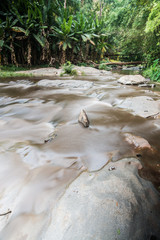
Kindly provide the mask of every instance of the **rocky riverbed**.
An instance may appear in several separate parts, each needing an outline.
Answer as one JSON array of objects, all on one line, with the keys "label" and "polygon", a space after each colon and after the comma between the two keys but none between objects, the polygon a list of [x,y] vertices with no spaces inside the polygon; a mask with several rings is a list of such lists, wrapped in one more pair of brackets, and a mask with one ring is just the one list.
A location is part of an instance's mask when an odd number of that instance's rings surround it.
[{"label": "rocky riverbed", "polygon": [[[125,84],[123,75],[85,67],[76,69],[82,75],[75,77],[59,77],[60,73],[54,68],[33,70],[33,77],[29,79],[0,79],[0,161],[1,165],[0,172],[1,193],[0,198],[0,239],[7,240],[95,240],[146,240],[160,239],[160,196],[159,192],[160,180],[160,100],[157,88],[139,87],[133,83],[134,79],[137,84],[143,84],[142,78],[134,76],[130,77],[125,76],[127,83]],[[89,127],[85,128],[78,121],[79,114],[83,108],[89,120]],[[119,80],[123,77],[123,83]],[[131,85],[127,84],[131,80]]]}]

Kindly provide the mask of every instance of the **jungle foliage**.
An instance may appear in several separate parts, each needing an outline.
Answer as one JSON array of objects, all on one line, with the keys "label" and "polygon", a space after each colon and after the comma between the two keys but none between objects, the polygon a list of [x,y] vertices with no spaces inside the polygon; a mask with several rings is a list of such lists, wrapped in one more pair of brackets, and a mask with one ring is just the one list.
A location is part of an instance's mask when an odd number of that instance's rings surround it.
[{"label": "jungle foliage", "polygon": [[4,65],[13,64],[17,66],[22,65],[49,64],[47,65],[63,64],[67,61],[74,63],[82,62],[97,61],[99,62],[105,58],[110,57],[125,61],[139,60],[146,61],[150,66],[154,60],[160,58],[160,4],[159,0],[75,0],[7,0],[5,1],[0,1],[0,64]]}]

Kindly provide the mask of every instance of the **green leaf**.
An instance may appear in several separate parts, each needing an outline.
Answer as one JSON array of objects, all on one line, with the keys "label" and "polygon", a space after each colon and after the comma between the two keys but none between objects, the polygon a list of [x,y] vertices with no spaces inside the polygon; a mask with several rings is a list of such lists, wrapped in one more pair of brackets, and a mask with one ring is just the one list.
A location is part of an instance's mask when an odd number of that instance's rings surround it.
[{"label": "green leaf", "polygon": [[4,43],[4,40],[0,40],[0,47],[3,47]]},{"label": "green leaf", "polygon": [[120,235],[120,229],[118,229],[117,232],[118,235]]},{"label": "green leaf", "polygon": [[70,43],[68,43],[68,46],[71,50],[72,47]]},{"label": "green leaf", "polygon": [[13,49],[8,46],[9,45],[4,44],[4,47],[8,48],[10,51]]},{"label": "green leaf", "polygon": [[78,41],[78,39],[74,37],[70,37],[72,40],[77,41]]},{"label": "green leaf", "polygon": [[90,34],[85,34],[86,37],[89,41],[92,37],[92,35]]},{"label": "green leaf", "polygon": [[34,37],[41,46],[42,47],[46,46],[45,45],[44,41],[37,35],[35,34],[33,34]]},{"label": "green leaf", "polygon": [[18,21],[18,19],[16,19],[12,22],[11,26],[14,26]]},{"label": "green leaf", "polygon": [[29,36],[30,32],[27,28],[26,32],[26,36]]},{"label": "green leaf", "polygon": [[28,28],[28,29],[34,27],[34,23],[31,23]]},{"label": "green leaf", "polygon": [[12,27],[12,30],[16,32],[18,32],[25,33],[26,35],[26,30],[20,27],[14,26],[16,27]]},{"label": "green leaf", "polygon": [[63,44],[63,50],[65,51],[67,48],[67,43],[65,41]]},{"label": "green leaf", "polygon": [[85,43],[87,40],[88,40],[85,35],[81,35],[82,38]]},{"label": "green leaf", "polygon": [[49,27],[47,26],[41,26],[41,29],[47,29]]}]

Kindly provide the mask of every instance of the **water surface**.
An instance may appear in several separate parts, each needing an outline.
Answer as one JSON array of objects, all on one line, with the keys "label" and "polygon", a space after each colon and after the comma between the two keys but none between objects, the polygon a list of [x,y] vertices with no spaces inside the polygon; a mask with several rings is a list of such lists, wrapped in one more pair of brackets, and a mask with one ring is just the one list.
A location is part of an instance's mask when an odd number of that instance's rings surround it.
[{"label": "water surface", "polygon": [[[3,217],[0,228],[0,238],[4,240],[17,239],[41,239],[46,228],[50,222],[50,213],[56,202],[63,194],[68,185],[83,171],[98,171],[110,161],[117,161],[124,157],[134,156],[138,155],[143,165],[143,169],[139,171],[140,176],[153,182],[158,189],[160,181],[160,152],[159,148],[160,136],[160,127],[159,119],[146,119],[135,115],[131,112],[117,107],[118,103],[128,97],[145,96],[150,96],[156,99],[159,99],[159,93],[153,90],[145,89],[117,84],[118,74],[113,75],[80,77],[69,82],[64,79],[62,84],[58,79],[53,79],[52,83],[38,79],[10,79],[6,80],[0,79],[0,162],[1,166],[0,171],[0,211],[4,214],[9,208],[12,212],[11,216]],[[131,145],[125,141],[124,133],[130,133],[145,138],[151,145],[154,151],[142,150],[138,151]],[[85,128],[78,123],[78,118],[81,109],[85,110],[90,121],[90,128]],[[31,238],[27,238],[29,233]]]}]

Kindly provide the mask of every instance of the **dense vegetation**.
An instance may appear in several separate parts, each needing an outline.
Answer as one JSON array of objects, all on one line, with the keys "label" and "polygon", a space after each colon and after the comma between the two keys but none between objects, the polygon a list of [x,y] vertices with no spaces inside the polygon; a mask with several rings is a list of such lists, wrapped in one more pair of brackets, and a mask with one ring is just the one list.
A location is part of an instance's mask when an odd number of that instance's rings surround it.
[{"label": "dense vegetation", "polygon": [[91,0],[19,0],[13,1],[8,0],[4,1],[0,1],[0,64],[5,65],[12,64],[17,65],[27,65],[48,64],[52,65],[56,63],[64,64],[68,60],[74,63],[91,61],[99,61],[103,59],[114,55],[118,60],[129,61],[134,61],[139,60],[146,61],[150,66],[156,59],[160,58],[160,4],[159,0],[99,0],[95,1]]}]

